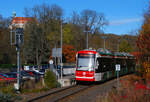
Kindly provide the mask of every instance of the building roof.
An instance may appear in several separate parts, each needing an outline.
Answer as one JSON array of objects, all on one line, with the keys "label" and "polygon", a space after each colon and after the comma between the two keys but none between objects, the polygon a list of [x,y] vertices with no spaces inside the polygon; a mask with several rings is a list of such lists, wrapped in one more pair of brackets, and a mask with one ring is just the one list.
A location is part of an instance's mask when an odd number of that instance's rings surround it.
[{"label": "building roof", "polygon": [[16,24],[21,23],[23,24],[29,21],[32,21],[34,19],[30,17],[14,17],[12,21],[12,24]]},{"label": "building roof", "polygon": [[34,18],[28,17],[14,17],[12,20],[11,25],[8,27],[12,28],[13,26],[16,27],[20,28],[24,28],[26,23],[34,20]]}]

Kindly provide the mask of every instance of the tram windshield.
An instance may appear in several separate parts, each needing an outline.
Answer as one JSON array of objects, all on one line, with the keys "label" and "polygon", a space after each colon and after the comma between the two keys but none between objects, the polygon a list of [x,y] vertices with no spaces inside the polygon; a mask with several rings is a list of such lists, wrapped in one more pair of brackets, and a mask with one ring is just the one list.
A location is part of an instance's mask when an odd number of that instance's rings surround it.
[{"label": "tram windshield", "polygon": [[77,63],[77,70],[88,71],[92,71],[94,67],[94,63],[95,55],[93,54],[78,54]]}]

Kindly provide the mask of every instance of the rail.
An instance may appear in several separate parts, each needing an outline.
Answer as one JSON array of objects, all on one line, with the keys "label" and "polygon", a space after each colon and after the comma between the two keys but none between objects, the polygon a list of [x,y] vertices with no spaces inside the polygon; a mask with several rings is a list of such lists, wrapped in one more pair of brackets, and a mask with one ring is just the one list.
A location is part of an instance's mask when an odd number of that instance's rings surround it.
[{"label": "rail", "polygon": [[60,100],[70,96],[74,94],[79,93],[79,92],[84,90],[92,86],[77,85],[73,85],[73,86],[68,87],[60,89],[60,90],[53,91],[48,93],[34,98],[27,101],[28,102],[44,102],[48,101],[52,102],[56,102]]}]

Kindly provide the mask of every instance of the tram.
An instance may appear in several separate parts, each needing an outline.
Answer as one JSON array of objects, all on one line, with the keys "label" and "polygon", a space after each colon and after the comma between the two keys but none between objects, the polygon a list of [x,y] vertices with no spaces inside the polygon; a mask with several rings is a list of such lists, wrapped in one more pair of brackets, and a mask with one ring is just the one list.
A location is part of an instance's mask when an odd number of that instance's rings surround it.
[{"label": "tram", "polygon": [[78,82],[83,81],[87,81],[91,82],[98,81],[106,80],[117,76],[116,65],[119,65],[120,67],[119,73],[120,75],[124,75],[129,73],[134,72],[135,68],[136,61],[134,56],[128,53],[118,52],[112,52],[108,50],[103,48],[100,48],[97,50],[88,49],[84,50],[78,51],[76,55],[76,63],[75,80]]}]

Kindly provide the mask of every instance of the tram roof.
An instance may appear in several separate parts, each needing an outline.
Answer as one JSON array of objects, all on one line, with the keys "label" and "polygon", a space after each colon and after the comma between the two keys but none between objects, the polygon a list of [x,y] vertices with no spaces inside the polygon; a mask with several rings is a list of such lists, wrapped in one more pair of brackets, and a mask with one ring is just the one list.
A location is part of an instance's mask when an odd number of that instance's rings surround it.
[{"label": "tram roof", "polygon": [[130,57],[130,58],[134,57],[134,56],[128,53],[122,52],[113,52],[107,49],[101,48],[100,48],[96,51],[101,55],[111,56],[120,57]]},{"label": "tram roof", "polygon": [[98,50],[97,48],[97,52],[101,55],[108,55],[113,56],[113,53],[112,52],[108,50],[103,48],[99,48]]},{"label": "tram roof", "polygon": [[123,58],[122,57],[134,58],[134,56],[128,53],[122,52],[113,52],[107,49],[101,48],[100,48],[96,50],[88,49],[82,50],[77,53],[93,54],[96,54],[97,53],[103,56],[111,56]]},{"label": "tram roof", "polygon": [[96,54],[96,50],[84,49],[86,50],[82,50],[77,53],[79,53],[92,54]]}]

